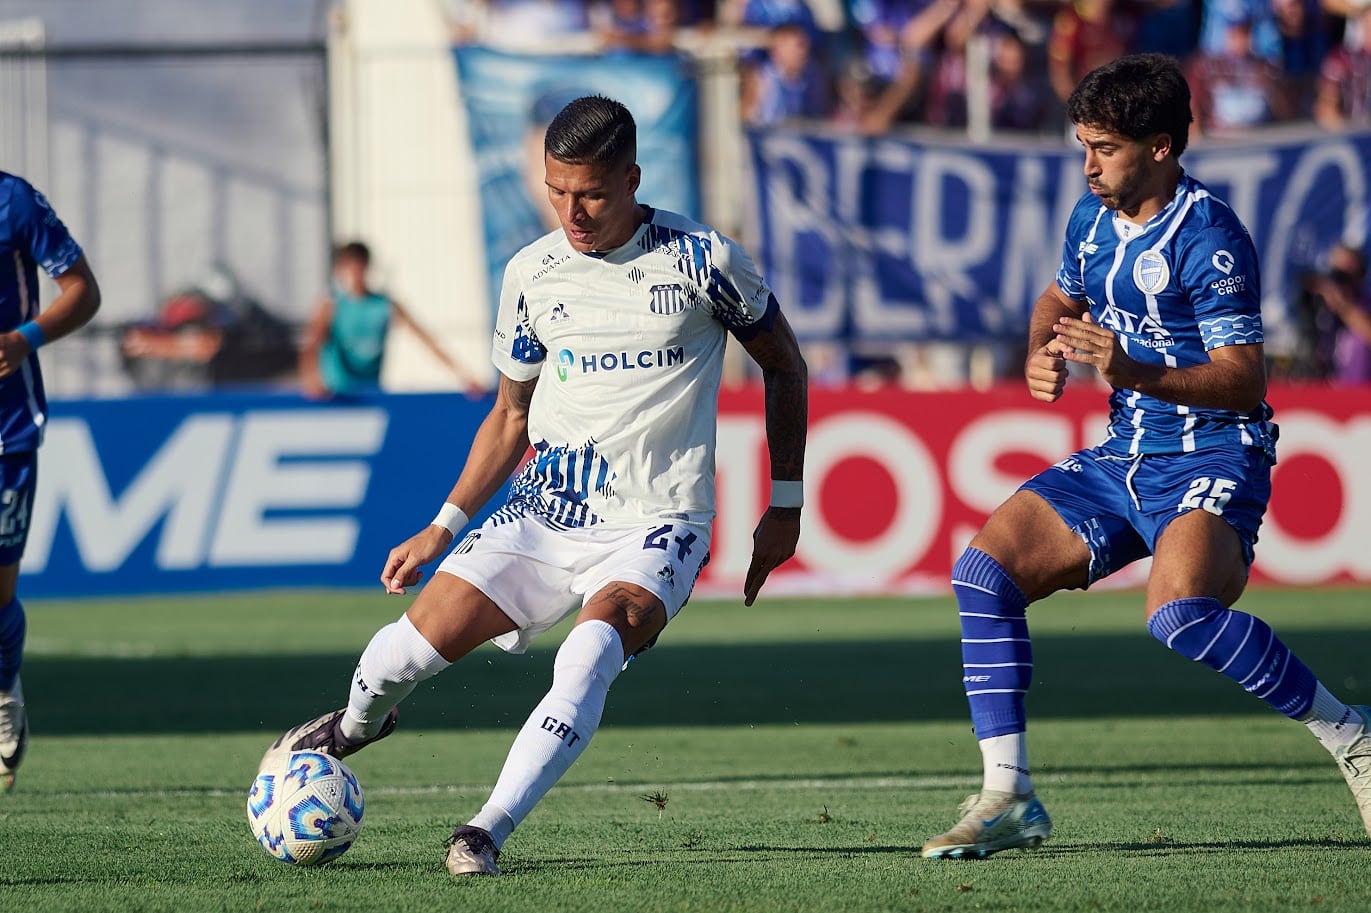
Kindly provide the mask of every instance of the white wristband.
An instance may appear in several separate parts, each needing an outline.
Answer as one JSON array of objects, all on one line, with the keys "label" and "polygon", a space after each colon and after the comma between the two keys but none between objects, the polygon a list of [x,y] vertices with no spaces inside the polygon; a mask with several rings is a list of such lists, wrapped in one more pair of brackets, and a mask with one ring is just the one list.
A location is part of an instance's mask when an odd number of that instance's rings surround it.
[{"label": "white wristband", "polygon": [[777,480],[773,479],[771,483],[771,492],[770,505],[775,507],[792,508],[802,507],[804,502],[804,491],[803,480]]},{"label": "white wristband", "polygon": [[463,509],[446,501],[431,524],[447,529],[454,537],[468,524],[469,518]]}]

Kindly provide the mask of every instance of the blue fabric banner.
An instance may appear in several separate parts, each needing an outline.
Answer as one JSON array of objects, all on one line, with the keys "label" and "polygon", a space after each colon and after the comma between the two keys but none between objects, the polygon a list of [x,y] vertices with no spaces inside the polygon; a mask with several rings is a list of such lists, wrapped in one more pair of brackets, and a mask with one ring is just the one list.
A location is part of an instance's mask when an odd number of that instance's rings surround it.
[{"label": "blue fabric banner", "polygon": [[[21,573],[20,593],[26,597],[103,595],[306,586],[376,585],[390,549],[420,530],[434,517],[460,472],[476,430],[491,402],[455,394],[374,395],[320,404],[295,395],[266,393],[55,402],[39,458],[38,486]],[[478,518],[505,501],[502,491]]]},{"label": "blue fabric banner", "polygon": [[[927,339],[1021,339],[1036,296],[1052,281],[1062,256],[1062,234],[1072,206],[1085,190],[1080,150],[1057,144],[996,148],[890,137],[862,138],[789,128],[750,132],[752,241],[754,253],[802,339],[863,343]],[[1371,133],[1330,133],[1273,134],[1244,143],[1213,144],[1187,150],[1181,162],[1245,220],[1260,254],[1268,344],[1290,334],[1288,311],[1299,277],[1339,238],[1364,244],[1371,183]]]},{"label": "blue fabric banner", "polygon": [[638,130],[638,160],[642,166],[642,184],[637,196],[642,203],[699,218],[697,147],[697,87],[687,59],[666,55],[617,54],[598,57],[553,57],[517,55],[474,46],[454,48],[461,92],[467,111],[470,137],[477,164],[493,313],[507,260],[518,250],[558,225],[544,190],[543,135],[550,120],[568,102],[583,95],[602,94],[624,103],[634,115]]}]

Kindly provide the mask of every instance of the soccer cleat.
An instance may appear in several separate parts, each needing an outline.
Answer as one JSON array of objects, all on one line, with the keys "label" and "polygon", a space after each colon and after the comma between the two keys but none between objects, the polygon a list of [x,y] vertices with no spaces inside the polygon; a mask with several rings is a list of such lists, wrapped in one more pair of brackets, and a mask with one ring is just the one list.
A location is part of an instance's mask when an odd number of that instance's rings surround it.
[{"label": "soccer cleat", "polygon": [[269,748],[259,764],[259,771],[296,751],[315,751],[325,753],[340,760],[371,744],[384,738],[393,732],[397,725],[398,708],[392,708],[385,720],[380,731],[373,737],[355,743],[347,740],[342,734],[340,725],[345,710],[339,710],[326,714],[286,731]]},{"label": "soccer cleat", "polygon": [[489,832],[481,828],[468,825],[463,825],[456,828],[447,841],[449,848],[446,859],[446,868],[451,875],[497,875],[501,874],[496,862],[500,854]]},{"label": "soccer cleat", "polygon": [[1035,848],[1051,835],[1051,822],[1041,802],[1031,793],[1025,796],[1017,796],[1011,793],[988,790],[970,796],[959,805],[958,812],[960,819],[949,831],[929,839],[922,847],[922,856],[932,859],[953,858],[971,858],[982,859],[1002,850],[1014,848]]},{"label": "soccer cleat", "polygon": [[12,689],[7,692],[0,692],[0,791],[8,791],[13,788],[17,771],[26,751],[28,735],[28,724],[25,704],[20,679],[16,676]]},{"label": "soccer cleat", "polygon": [[1363,718],[1363,730],[1361,735],[1349,745],[1336,749],[1334,755],[1357,803],[1363,824],[1369,836],[1371,836],[1371,707],[1357,705],[1353,707]]}]

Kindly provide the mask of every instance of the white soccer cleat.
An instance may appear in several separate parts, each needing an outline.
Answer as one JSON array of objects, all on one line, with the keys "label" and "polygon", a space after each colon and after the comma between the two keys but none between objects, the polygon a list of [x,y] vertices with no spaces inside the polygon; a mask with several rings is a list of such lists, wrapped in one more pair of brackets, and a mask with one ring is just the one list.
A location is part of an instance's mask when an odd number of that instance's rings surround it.
[{"label": "white soccer cleat", "polygon": [[1357,803],[1365,830],[1371,837],[1371,707],[1357,705],[1353,707],[1363,719],[1363,732],[1354,742],[1335,751],[1334,755]]},{"label": "white soccer cleat", "polygon": [[449,848],[446,859],[447,870],[453,875],[497,875],[501,874],[496,862],[501,852],[495,847],[491,835],[484,829],[468,825],[464,825],[456,828],[448,840]]},{"label": "white soccer cleat", "polygon": [[959,805],[958,812],[960,819],[949,831],[929,839],[922,847],[922,856],[932,859],[953,858],[971,858],[982,859],[1002,850],[1014,848],[1036,848],[1051,835],[1051,821],[1040,801],[1032,793],[1022,796],[1000,791],[984,790],[970,796]]},{"label": "white soccer cleat", "polygon": [[17,771],[26,751],[28,735],[28,723],[21,683],[17,675],[12,690],[0,693],[0,791],[8,791],[13,788]]}]

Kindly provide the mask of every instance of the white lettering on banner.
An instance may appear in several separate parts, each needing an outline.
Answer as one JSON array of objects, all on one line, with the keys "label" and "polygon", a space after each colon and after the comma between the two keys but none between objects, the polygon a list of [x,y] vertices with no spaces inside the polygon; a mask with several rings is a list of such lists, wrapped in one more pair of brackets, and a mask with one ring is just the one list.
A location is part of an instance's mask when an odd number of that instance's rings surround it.
[{"label": "white lettering on banner", "polygon": [[[1365,455],[1371,452],[1371,419],[1360,417],[1341,422],[1310,411],[1282,412],[1276,415],[1281,431],[1278,452],[1281,461],[1273,470],[1273,487],[1279,490],[1282,466],[1296,456],[1304,453],[1327,461],[1336,471],[1343,495],[1338,521],[1319,538],[1303,539],[1288,535],[1277,523],[1278,517],[1268,514],[1260,532],[1256,563],[1262,572],[1280,582],[1298,584],[1322,582],[1344,571],[1361,580],[1371,574],[1371,551],[1366,544],[1366,529],[1371,520],[1371,485],[1365,472]],[[1334,498],[1335,492],[1324,492],[1325,497]]]},{"label": "white lettering on banner", "polygon": [[[268,512],[281,509],[344,510],[357,507],[364,499],[371,469],[365,461],[332,459],[339,456],[368,456],[375,453],[383,443],[387,414],[379,408],[298,412],[261,412],[244,415],[237,450],[210,553],[211,566],[234,566],[345,563],[353,554],[359,529],[359,519],[348,514],[306,519],[270,517]],[[305,461],[306,456],[331,457],[325,460]]]},{"label": "white lettering on banner", "polygon": [[883,584],[922,560],[941,524],[943,505],[939,466],[922,441],[912,430],[893,418],[878,413],[854,411],[820,420],[811,425],[806,453],[807,489],[820,492],[828,471],[847,458],[860,457],[874,461],[884,468],[895,485],[895,514],[889,526],[873,539],[855,543],[834,533],[823,510],[807,511],[797,554],[809,569],[837,580],[851,581],[858,576],[867,584]]},{"label": "white lettering on banner", "polygon": [[30,536],[21,568],[24,573],[38,573],[45,570],[60,516],[66,516],[78,551],[87,569],[104,573],[120,567],[158,522],[164,520],[156,555],[158,566],[167,570],[195,568],[203,563],[205,537],[218,498],[219,484],[233,432],[233,418],[219,413],[188,416],[117,498],[112,497],[90,430],[83,420],[57,418],[50,422],[41,458],[42,492],[35,500]]},{"label": "white lettering on banner", "polygon": [[[202,566],[271,565],[286,563],[339,564],[352,558],[359,527],[357,517],[344,513],[362,504],[371,470],[363,458],[375,454],[383,440],[388,417],[382,409],[331,409],[249,413],[241,417],[219,413],[191,415],[182,422],[116,498],[112,494],[88,425],[80,419],[55,419],[50,423],[42,456],[43,494],[37,498],[22,572],[39,573],[46,569],[60,517],[66,518],[83,565],[91,571],[108,572],[119,568],[161,522],[155,560],[160,570],[187,570]],[[306,519],[269,516],[271,511],[289,509],[335,512]]]},{"label": "white lettering on banner", "polygon": [[[980,308],[987,326],[1000,326],[1004,318],[1004,305],[1013,302],[1032,303],[1055,278],[1062,256],[1062,231],[1076,202],[1084,189],[1079,163],[1071,160],[1044,159],[1025,155],[1019,160],[1010,204],[1007,208],[1007,235],[999,255],[1001,259],[1000,282],[997,300],[984,299]],[[1049,211],[1042,203],[1047,200],[1047,171],[1054,165],[1062,170],[1057,185],[1056,207]],[[997,323],[989,322],[991,312],[997,314]]]},{"label": "white lettering on banner", "polygon": [[[839,237],[830,220],[814,217],[814,200],[827,200],[829,175],[826,164],[815,157],[806,141],[772,133],[763,145],[762,154],[767,159],[768,233],[772,254],[779,266],[768,277],[778,298],[787,308],[788,320],[801,337],[832,337],[840,332],[846,315],[844,264],[848,256],[848,243]],[[813,282],[814,270],[805,268],[808,257],[801,251],[800,242],[806,236],[819,236],[826,246],[830,268],[821,287],[809,289],[809,294],[803,294],[802,285]],[[798,193],[792,188],[789,173],[792,168],[800,174]],[[814,290],[822,293],[818,301],[812,300]]]},{"label": "white lettering on banner", "polygon": [[1066,416],[1045,416],[1039,412],[1004,410],[986,413],[968,425],[954,440],[947,460],[948,484],[961,502],[987,516],[1025,481],[1023,475],[1000,472],[996,466],[998,458],[1007,454],[1031,454],[1042,459],[1044,469],[1075,449],[1075,431],[1072,420]]}]

